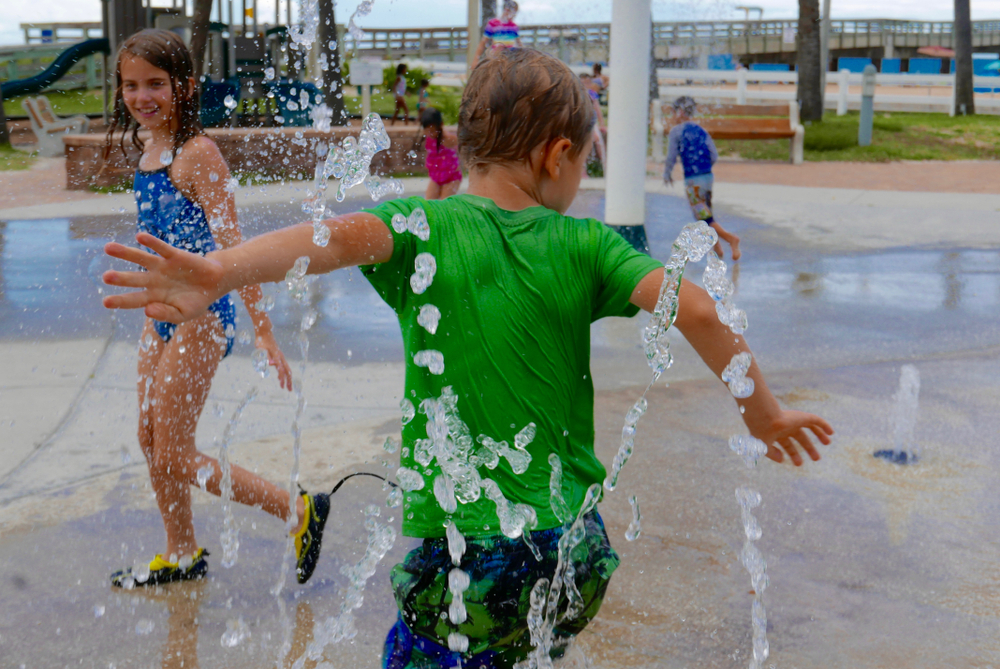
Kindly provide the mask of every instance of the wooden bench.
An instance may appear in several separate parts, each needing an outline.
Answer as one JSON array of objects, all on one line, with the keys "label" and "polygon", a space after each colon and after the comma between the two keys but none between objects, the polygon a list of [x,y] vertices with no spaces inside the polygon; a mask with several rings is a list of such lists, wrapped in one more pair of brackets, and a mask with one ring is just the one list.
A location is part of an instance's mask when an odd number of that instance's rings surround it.
[{"label": "wooden bench", "polygon": [[[794,164],[801,164],[804,159],[804,129],[799,120],[798,102],[792,101],[785,105],[698,105],[696,120],[710,135],[714,139],[734,139],[745,140],[768,139],[790,139],[790,161]],[[669,133],[669,126],[664,130]]]},{"label": "wooden bench", "polygon": [[44,96],[39,96],[35,98],[27,97],[20,103],[28,115],[33,131],[38,139],[38,153],[43,156],[52,157],[61,156],[65,153],[62,139],[64,135],[86,133],[89,126],[89,121],[86,116],[81,115],[63,119],[56,116],[51,107],[49,100]]}]

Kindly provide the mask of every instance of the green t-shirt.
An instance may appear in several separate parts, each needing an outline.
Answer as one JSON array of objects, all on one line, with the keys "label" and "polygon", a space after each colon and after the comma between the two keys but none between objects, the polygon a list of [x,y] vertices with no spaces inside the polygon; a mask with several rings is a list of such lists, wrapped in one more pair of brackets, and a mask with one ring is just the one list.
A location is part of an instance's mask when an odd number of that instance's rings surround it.
[{"label": "green t-shirt", "polygon": [[[532,458],[526,472],[516,475],[505,457],[494,470],[480,466],[481,477],[493,479],[509,502],[531,505],[538,515],[538,530],[561,525],[550,507],[550,453],[558,454],[563,466],[562,493],[573,512],[580,508],[589,485],[603,481],[607,471],[594,454],[593,386],[589,367],[591,323],[605,316],[632,316],[639,310],[628,301],[638,281],[663,264],[636,251],[614,231],[595,219],[574,219],[540,206],[513,213],[499,208],[489,199],[463,194],[437,202],[415,197],[390,201],[370,211],[390,226],[394,244],[392,258],[384,264],[361,267],[369,282],[398,315],[406,355],[405,395],[419,411],[402,431],[401,465],[422,474],[426,485],[420,490],[404,493],[403,532],[410,537],[441,537],[447,516],[435,499],[432,483],[440,471],[436,461],[426,468],[414,460],[415,441],[426,438],[426,417],[419,412],[421,400],[441,397],[443,387],[451,386],[458,399],[457,410],[474,440],[483,434],[514,449],[514,435],[531,422],[537,426],[536,436],[526,449]],[[460,504],[451,518],[464,535],[496,534],[500,531],[496,508],[484,493],[476,503]],[[427,242],[410,232],[391,229],[393,214],[409,215],[416,208],[424,209],[431,233]],[[430,252],[437,262],[432,284],[420,295],[410,288],[417,255]],[[425,349],[443,353],[444,374],[436,375],[414,363],[414,355]],[[434,335],[416,321],[422,305],[434,304],[442,315]]]}]

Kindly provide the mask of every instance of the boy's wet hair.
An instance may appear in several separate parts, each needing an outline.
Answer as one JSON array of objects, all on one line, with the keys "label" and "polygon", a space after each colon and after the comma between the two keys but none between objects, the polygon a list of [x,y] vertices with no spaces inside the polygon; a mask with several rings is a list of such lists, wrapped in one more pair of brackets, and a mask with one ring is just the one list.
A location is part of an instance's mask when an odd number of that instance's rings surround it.
[{"label": "boy's wet hair", "polygon": [[462,158],[469,168],[501,163],[526,161],[535,146],[563,137],[572,143],[571,156],[575,157],[585,146],[597,119],[587,91],[579,77],[557,58],[533,49],[501,49],[491,57],[482,61],[474,68],[463,93],[458,120],[458,137]]},{"label": "boy's wet hair", "polygon": [[155,67],[165,71],[170,79],[173,97],[173,104],[178,117],[178,128],[174,136],[174,153],[190,139],[204,133],[199,114],[199,90],[197,82],[189,93],[189,80],[194,77],[192,58],[189,51],[181,38],[170,30],[146,29],[136,33],[122,44],[115,59],[115,88],[112,118],[106,138],[103,160],[108,161],[112,150],[113,134],[118,130],[123,130],[119,146],[123,154],[127,156],[125,145],[125,137],[131,129],[131,142],[141,153],[145,144],[138,136],[140,125],[130,114],[123,101],[122,87],[121,62],[126,55],[141,58]]},{"label": "boy's wet hair", "polygon": [[696,102],[691,96],[681,96],[675,100],[672,106],[675,111],[680,111],[692,118],[696,114],[697,106]]}]

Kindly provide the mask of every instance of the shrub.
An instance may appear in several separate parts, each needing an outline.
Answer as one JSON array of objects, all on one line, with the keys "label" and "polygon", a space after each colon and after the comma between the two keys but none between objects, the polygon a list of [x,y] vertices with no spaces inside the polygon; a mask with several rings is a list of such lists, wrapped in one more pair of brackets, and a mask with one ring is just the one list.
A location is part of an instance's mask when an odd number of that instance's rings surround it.
[{"label": "shrub", "polygon": [[[407,91],[412,93],[418,91],[420,87],[420,80],[425,79],[430,80],[432,75],[427,71],[421,68],[408,68],[407,74],[405,75]],[[383,87],[387,90],[391,92],[396,80],[396,65],[391,65],[383,69]]]},{"label": "shrub", "polygon": [[817,122],[805,128],[804,146],[805,150],[823,152],[847,149],[857,145],[858,124],[856,120],[852,122],[831,124],[829,123]]}]

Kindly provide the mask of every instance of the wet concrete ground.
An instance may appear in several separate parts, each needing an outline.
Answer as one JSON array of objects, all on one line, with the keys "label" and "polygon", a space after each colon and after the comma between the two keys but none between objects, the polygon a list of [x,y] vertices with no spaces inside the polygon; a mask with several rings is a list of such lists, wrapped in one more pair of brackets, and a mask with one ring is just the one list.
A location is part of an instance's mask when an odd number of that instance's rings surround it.
[{"label": "wet concrete ground", "polygon": [[[710,377],[678,334],[675,366],[649,395],[650,406],[618,490],[601,505],[613,542],[624,558],[600,615],[578,642],[577,664],[603,667],[746,667],[750,647],[749,580],[735,556],[743,543],[734,489],[746,483],[761,491],[765,504],[758,510],[771,584],[765,595],[773,664],[780,667],[1000,666],[996,629],[1000,604],[996,485],[1000,355],[1000,246],[890,246],[864,251],[822,246],[807,236],[786,233],[757,212],[750,218],[731,205],[721,218],[745,240],[736,300],[750,315],[749,339],[774,391],[786,406],[824,414],[839,431],[821,462],[797,469],[768,462],[749,473],[725,445],[742,426],[724,387]],[[3,223],[0,310],[0,348],[8,361],[0,379],[0,439],[5,453],[0,468],[0,652],[3,666],[275,667],[286,639],[297,658],[317,623],[339,612],[346,579],[339,571],[364,552],[363,509],[383,496],[378,482],[353,479],[338,493],[336,517],[317,576],[305,587],[288,584],[279,598],[272,597],[284,544],[280,522],[240,508],[241,556],[232,569],[220,567],[222,515],[217,499],[195,492],[199,536],[213,554],[208,582],[153,594],[111,592],[106,575],[161,550],[162,532],[135,441],[134,352],[140,318],[133,313],[114,319],[99,307],[95,278],[105,266],[97,251],[109,237],[130,238],[132,219],[122,216]],[[398,427],[401,344],[394,317],[356,272],[344,272],[316,282],[322,319],[311,334],[302,483],[311,490],[330,486],[351,470],[382,471],[379,444]],[[624,414],[649,378],[638,345],[641,318],[602,321],[592,331],[598,453],[610,463]],[[236,460],[277,481],[287,483],[292,402],[268,381],[237,432]],[[385,569],[404,554],[411,540],[400,538],[367,589],[354,642],[327,649],[332,666],[378,666],[381,639],[395,617]],[[924,451],[919,465],[901,468],[870,456],[890,444],[889,417],[902,363],[916,364],[923,379],[916,436]],[[207,450],[254,379],[245,345],[222,365],[198,432]],[[648,194],[650,239],[659,258],[690,215],[684,201],[667,193]],[[295,204],[254,205],[240,212],[248,235],[299,219]],[[272,315],[291,358],[295,311],[281,295]],[[634,544],[624,540],[630,494],[639,495],[644,535]],[[599,216],[603,207],[599,192],[582,192],[573,213]],[[242,617],[251,635],[233,648],[223,647],[222,634]],[[873,237],[907,230],[874,229]]]}]

